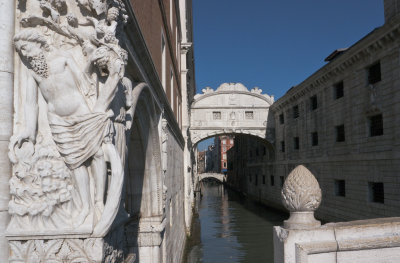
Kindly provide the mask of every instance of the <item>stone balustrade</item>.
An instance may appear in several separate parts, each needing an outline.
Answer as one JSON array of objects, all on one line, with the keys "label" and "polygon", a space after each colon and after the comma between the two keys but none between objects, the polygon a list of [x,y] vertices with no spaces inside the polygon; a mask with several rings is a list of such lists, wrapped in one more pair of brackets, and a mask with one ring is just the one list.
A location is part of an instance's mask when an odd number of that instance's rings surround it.
[{"label": "stone balustrade", "polygon": [[308,169],[300,165],[291,172],[286,180],[282,189],[282,199],[285,206],[290,212],[290,218],[284,222],[284,226],[274,226],[274,263],[281,263],[355,263],[359,262],[366,263],[391,263],[400,262],[400,218],[384,218],[325,224],[321,225],[314,217],[314,212],[321,202],[321,191],[316,179]]}]

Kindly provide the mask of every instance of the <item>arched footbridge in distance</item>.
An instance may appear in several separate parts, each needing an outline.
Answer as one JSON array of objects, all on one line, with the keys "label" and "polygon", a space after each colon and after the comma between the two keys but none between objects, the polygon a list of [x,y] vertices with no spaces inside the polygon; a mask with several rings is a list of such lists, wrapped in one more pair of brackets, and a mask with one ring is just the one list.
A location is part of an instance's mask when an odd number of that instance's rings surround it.
[{"label": "arched footbridge in distance", "polygon": [[200,183],[203,179],[214,179],[222,183],[224,183],[226,179],[226,176],[224,174],[218,173],[200,173],[202,174],[198,174],[198,178]]}]

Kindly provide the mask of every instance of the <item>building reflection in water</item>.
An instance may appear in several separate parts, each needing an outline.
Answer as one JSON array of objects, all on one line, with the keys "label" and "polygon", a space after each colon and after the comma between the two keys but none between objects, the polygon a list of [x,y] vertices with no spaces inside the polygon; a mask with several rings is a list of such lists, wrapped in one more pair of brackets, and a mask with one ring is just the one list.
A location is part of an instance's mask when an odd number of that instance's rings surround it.
[{"label": "building reflection in water", "polygon": [[197,200],[196,208],[197,214],[195,218],[193,226],[193,234],[191,238],[185,255],[186,263],[209,262],[273,262],[273,253],[272,226],[281,224],[288,216],[287,214],[258,205],[239,196],[238,194],[227,189],[223,185],[212,182],[203,182],[201,186],[202,193],[202,197]]}]

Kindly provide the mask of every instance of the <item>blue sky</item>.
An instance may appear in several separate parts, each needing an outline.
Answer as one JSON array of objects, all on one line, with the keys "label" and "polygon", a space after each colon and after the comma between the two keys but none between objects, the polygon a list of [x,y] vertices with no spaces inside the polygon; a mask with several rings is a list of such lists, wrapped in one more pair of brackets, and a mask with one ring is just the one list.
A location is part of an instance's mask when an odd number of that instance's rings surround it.
[{"label": "blue sky", "polygon": [[301,82],[325,64],[324,59],[335,49],[349,47],[375,28],[381,26],[384,22],[383,0],[277,0],[273,1],[261,0],[193,0],[194,34],[194,41],[197,91],[207,86],[215,89],[223,82],[240,82],[249,88],[256,86],[260,87],[264,93],[274,95],[276,100],[280,97],[291,87]]}]

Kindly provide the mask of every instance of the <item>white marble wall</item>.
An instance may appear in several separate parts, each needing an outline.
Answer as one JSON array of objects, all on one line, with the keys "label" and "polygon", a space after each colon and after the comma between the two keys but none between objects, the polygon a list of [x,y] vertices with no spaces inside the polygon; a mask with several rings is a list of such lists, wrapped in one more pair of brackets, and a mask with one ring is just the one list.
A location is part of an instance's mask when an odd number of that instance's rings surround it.
[{"label": "white marble wall", "polygon": [[8,244],[4,234],[9,220],[8,210],[9,192],[9,186],[8,181],[11,174],[11,166],[8,157],[8,142],[12,132],[12,114],[13,92],[14,52],[12,44],[12,40],[14,32],[14,20],[15,4],[14,0],[0,0],[0,113],[1,111],[0,118],[0,262],[7,262],[8,258]]}]

